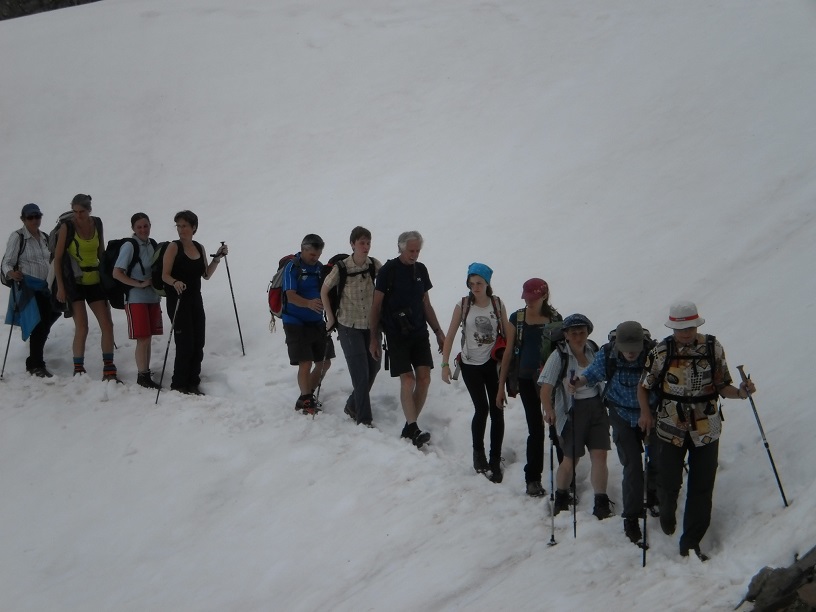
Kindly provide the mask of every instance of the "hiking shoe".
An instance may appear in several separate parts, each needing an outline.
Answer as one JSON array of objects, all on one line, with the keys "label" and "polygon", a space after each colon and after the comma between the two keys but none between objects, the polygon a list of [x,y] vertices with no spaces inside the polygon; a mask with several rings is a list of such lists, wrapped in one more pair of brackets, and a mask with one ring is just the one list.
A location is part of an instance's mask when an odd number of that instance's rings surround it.
[{"label": "hiking shoe", "polygon": [[638,519],[634,518],[624,518],[624,529],[625,535],[629,538],[632,543],[637,544],[642,540],[642,533],[640,528]]},{"label": "hiking shoe", "polygon": [[425,444],[429,442],[431,438],[431,434],[428,432],[423,432],[417,427],[416,431],[412,437],[412,441],[415,446],[419,449]]},{"label": "hiking shoe", "polygon": [[569,511],[569,496],[568,491],[556,490],[554,498],[553,509],[553,516],[557,515],[562,511]]},{"label": "hiking shoe", "polygon": [[144,373],[139,373],[137,376],[137,384],[143,387],[150,389],[157,389],[161,388],[160,385],[153,380],[149,371]]},{"label": "hiking shoe", "polygon": [[709,556],[708,556],[701,552],[699,546],[688,547],[681,544],[680,547],[680,555],[687,558],[692,550],[698,558],[699,558],[701,562],[705,562],[709,560]]},{"label": "hiking shoe", "polygon": [[103,382],[114,381],[120,384],[124,384],[123,380],[118,379],[116,372],[112,373],[104,374],[102,378]]},{"label": "hiking shoe", "polygon": [[606,494],[596,494],[595,499],[593,513],[599,520],[603,520],[612,516],[613,516],[613,512],[610,506],[614,505]]},{"label": "hiking shoe", "polygon": [[170,389],[174,391],[178,392],[182,394],[189,394],[189,390],[185,387],[184,386],[176,385],[171,384]]},{"label": "hiking shoe", "polygon": [[667,535],[674,535],[676,528],[676,521],[674,516],[670,516],[668,512],[661,512],[660,519],[660,525],[663,532]]},{"label": "hiking shoe", "polygon": [[540,481],[532,481],[526,483],[526,494],[531,497],[541,497],[547,494]]},{"label": "hiking shoe", "polygon": [[87,373],[86,369],[84,367],[80,366],[81,367],[75,367],[74,369],[73,376],[79,375],[83,375]]},{"label": "hiking shoe", "polygon": [[349,416],[352,420],[356,421],[357,419],[356,411],[355,411],[353,406],[347,403],[344,408],[344,413]]},{"label": "hiking shoe", "polygon": [[187,393],[192,395],[203,396],[205,395],[200,389],[197,385],[195,385],[187,388]]},{"label": "hiking shoe", "polygon": [[473,449],[473,467],[477,473],[485,473],[489,469],[489,465],[486,457],[484,449],[479,450]]},{"label": "hiking shoe", "polygon": [[498,460],[491,461],[489,465],[490,473],[489,479],[494,483],[501,483],[503,479],[502,461],[501,458]]},{"label": "hiking shoe", "polygon": [[44,366],[39,367],[29,368],[27,370],[30,375],[35,376],[41,378],[52,378],[53,374],[48,371]]}]

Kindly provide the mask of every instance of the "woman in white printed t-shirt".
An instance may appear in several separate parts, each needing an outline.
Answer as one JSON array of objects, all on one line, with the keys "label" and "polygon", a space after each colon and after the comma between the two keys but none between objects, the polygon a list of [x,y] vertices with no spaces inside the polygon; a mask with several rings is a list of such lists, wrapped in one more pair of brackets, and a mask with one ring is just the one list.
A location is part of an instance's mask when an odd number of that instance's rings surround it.
[{"label": "woman in white printed t-shirt", "polygon": [[[443,382],[450,384],[451,371],[449,360],[457,327],[462,326],[462,351],[459,363],[464,381],[473,401],[475,410],[471,425],[473,444],[473,465],[477,472],[486,474],[492,482],[501,483],[503,476],[501,466],[501,450],[505,428],[503,407],[495,403],[498,392],[498,363],[500,363],[505,342],[504,330],[510,326],[503,302],[493,294],[490,284],[493,270],[485,264],[473,263],[468,267],[466,283],[471,292],[455,306],[443,348],[442,377]],[[484,439],[488,415],[491,419],[489,461],[485,452]]]}]

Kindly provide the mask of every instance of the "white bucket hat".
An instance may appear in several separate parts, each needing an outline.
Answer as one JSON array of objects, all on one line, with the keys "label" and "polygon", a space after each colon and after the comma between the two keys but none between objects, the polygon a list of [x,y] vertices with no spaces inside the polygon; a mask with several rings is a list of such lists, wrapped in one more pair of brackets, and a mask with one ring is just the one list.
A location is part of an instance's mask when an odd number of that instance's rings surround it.
[{"label": "white bucket hat", "polygon": [[680,301],[673,303],[670,307],[669,319],[664,326],[673,329],[684,329],[694,327],[699,327],[705,323],[705,319],[699,316],[697,308],[693,302],[687,301]]}]

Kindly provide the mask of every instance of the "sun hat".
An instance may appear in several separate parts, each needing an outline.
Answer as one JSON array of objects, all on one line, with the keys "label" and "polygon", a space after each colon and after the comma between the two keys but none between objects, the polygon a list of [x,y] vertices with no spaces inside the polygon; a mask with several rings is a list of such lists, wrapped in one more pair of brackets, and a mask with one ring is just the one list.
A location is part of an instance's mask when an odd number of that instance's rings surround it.
[{"label": "sun hat", "polygon": [[568,328],[584,326],[587,327],[588,335],[591,334],[594,328],[590,320],[585,315],[578,313],[567,316],[563,321],[562,326],[562,330],[567,330]]},{"label": "sun hat", "polygon": [[615,341],[615,345],[618,351],[626,353],[639,353],[643,350],[644,332],[641,324],[635,321],[626,321],[619,324],[616,329]]},{"label": "sun hat", "polygon": [[24,217],[31,215],[42,215],[41,211],[37,204],[33,203],[28,203],[22,207],[21,216]]},{"label": "sun hat", "polygon": [[543,295],[548,295],[548,286],[547,282],[539,278],[532,278],[523,283],[523,291],[520,299],[528,300],[527,299],[533,300],[537,299]]},{"label": "sun hat", "polygon": [[705,319],[699,316],[697,307],[693,302],[687,301],[676,301],[670,307],[669,318],[665,326],[672,329],[685,329],[693,327],[699,327],[705,323]]},{"label": "sun hat", "polygon": [[490,267],[484,264],[476,262],[473,262],[468,266],[466,282],[466,286],[468,286],[467,282],[470,276],[477,275],[483,278],[488,286],[490,285],[493,271]]}]

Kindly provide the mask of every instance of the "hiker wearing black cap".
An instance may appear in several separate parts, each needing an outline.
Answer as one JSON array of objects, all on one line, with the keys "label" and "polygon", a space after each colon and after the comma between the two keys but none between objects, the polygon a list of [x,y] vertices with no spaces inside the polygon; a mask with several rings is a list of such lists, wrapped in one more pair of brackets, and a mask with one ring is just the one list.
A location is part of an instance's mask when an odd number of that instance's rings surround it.
[{"label": "hiker wearing black cap", "polygon": [[[697,333],[697,328],[705,323],[693,302],[679,301],[671,305],[666,325],[674,333],[659,343],[648,355],[638,394],[640,409],[639,427],[646,432],[655,427],[659,446],[657,488],[660,505],[660,528],[668,535],[675,533],[677,501],[683,478],[683,464],[688,454],[687,494],[683,522],[683,533],[679,542],[680,555],[687,557],[692,550],[703,560],[708,558],[700,552],[700,544],[710,524],[714,484],[718,463],[718,450],[722,421],[718,406],[719,398],[745,399],[756,390],[751,379],[737,386],[733,386],[723,348],[715,336]],[[659,398],[656,419],[652,415],[649,399],[649,390],[654,390]]]},{"label": "hiker wearing black cap", "polygon": [[44,357],[44,347],[51,328],[60,315],[52,310],[47,279],[50,267],[50,253],[48,247],[48,236],[40,230],[42,212],[37,204],[30,203],[23,206],[20,218],[24,225],[10,234],[2,263],[2,275],[4,283],[11,287],[9,299],[9,311],[21,311],[26,297],[35,299],[31,306],[37,311],[39,321],[30,329],[21,324],[24,339],[29,338],[29,356],[26,360],[26,370],[29,374],[43,378],[49,378],[53,376],[46,368]]},{"label": "hiker wearing black cap", "polygon": [[[497,361],[501,361],[506,345],[505,331],[510,327],[503,302],[493,292],[490,284],[493,270],[485,264],[474,262],[468,267],[466,279],[469,294],[455,305],[443,348],[441,375],[443,382],[450,385],[451,371],[449,361],[457,329],[462,328],[462,351],[458,357],[464,382],[473,402],[475,410],[471,425],[473,449],[473,465],[476,472],[487,474],[489,479],[496,484],[502,482],[501,452],[505,428],[504,415],[504,405],[496,402],[498,391]],[[486,457],[484,439],[488,415],[491,419],[489,461]]]},{"label": "hiker wearing black cap", "polygon": [[556,427],[564,457],[557,471],[554,514],[568,509],[569,501],[568,487],[575,473],[574,469],[585,448],[589,450],[591,464],[590,479],[595,496],[593,513],[600,521],[613,515],[607,493],[608,472],[607,463],[607,452],[611,449],[608,415],[601,398],[602,384],[584,385],[570,395],[567,387],[571,377],[581,376],[593,361],[597,348],[587,337],[594,331],[591,321],[583,314],[573,314],[564,319],[562,327],[565,342],[559,342],[558,349],[552,352],[543,368],[538,381],[541,386],[541,396],[545,422]]},{"label": "hiker wearing black cap", "polygon": [[285,297],[285,305],[282,317],[290,364],[298,367],[297,379],[300,395],[295,404],[295,410],[314,415],[319,409],[316,392],[335,355],[334,345],[327,331],[324,319],[324,306],[320,295],[323,267],[319,260],[325,244],[318,234],[306,234],[301,243],[301,249],[290,262],[286,264],[282,289]]},{"label": "hiker wearing black cap", "polygon": [[398,239],[399,257],[386,261],[377,276],[369,323],[372,334],[369,350],[375,359],[379,359],[381,352],[382,330],[386,336],[391,377],[400,377],[400,399],[406,421],[400,437],[410,439],[418,449],[430,440],[430,433],[420,431],[417,421],[427,398],[433,361],[428,330],[429,324],[435,337],[439,352],[443,349],[445,338],[430,300],[428,292],[432,287],[427,268],[417,260],[423,245],[422,235],[415,230],[401,233]]},{"label": "hiker wearing black cap", "polygon": [[[572,385],[568,384],[568,391],[572,392],[584,386],[606,382],[603,397],[608,410],[618,456],[623,468],[622,488],[624,529],[625,535],[637,545],[643,538],[639,523],[645,512],[643,501],[644,476],[642,459],[644,432],[637,427],[640,414],[637,392],[647,354],[653,344],[647,340],[642,326],[637,321],[627,321],[618,325],[611,341],[599,349],[592,363]],[[656,508],[657,502],[654,462],[650,460],[649,465],[647,506]],[[651,435],[646,443],[651,445]]]}]

